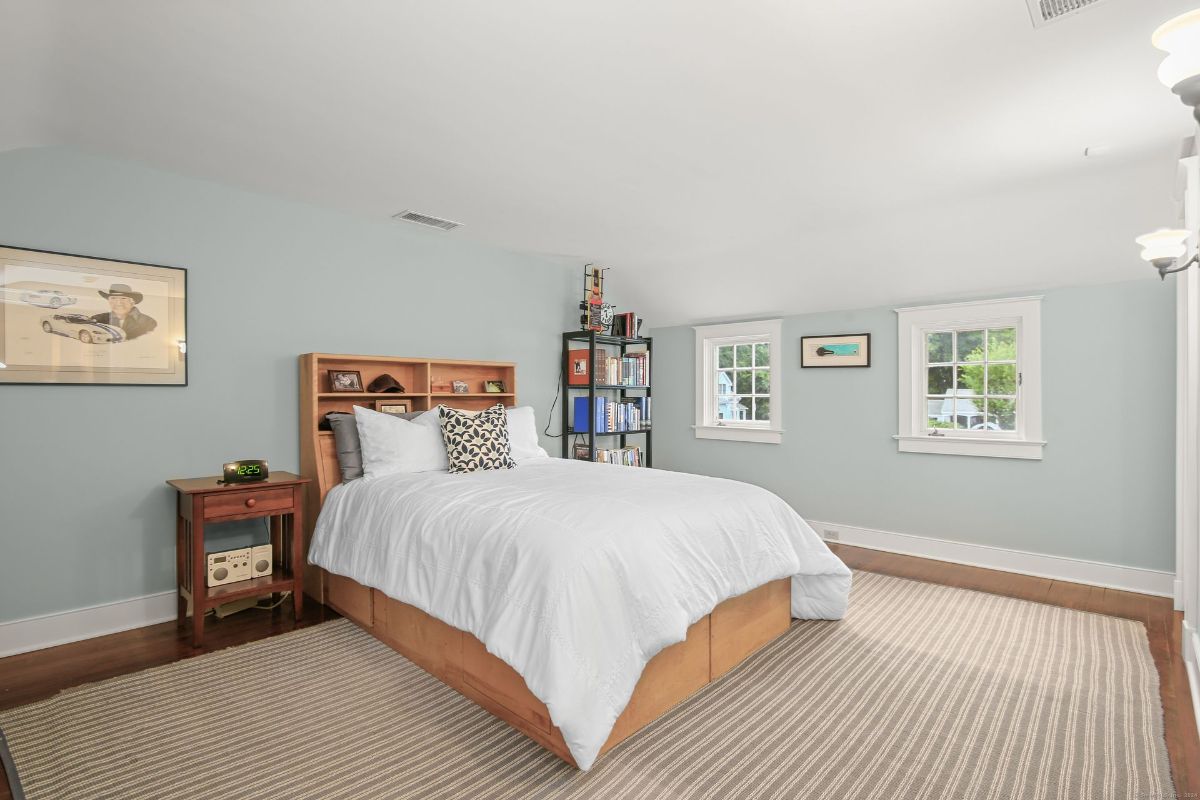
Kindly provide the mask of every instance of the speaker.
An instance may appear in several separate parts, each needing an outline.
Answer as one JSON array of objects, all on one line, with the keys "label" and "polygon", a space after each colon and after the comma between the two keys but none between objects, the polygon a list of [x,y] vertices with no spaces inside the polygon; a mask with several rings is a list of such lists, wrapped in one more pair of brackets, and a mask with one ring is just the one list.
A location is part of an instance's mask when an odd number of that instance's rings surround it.
[{"label": "speaker", "polygon": [[271,575],[273,570],[273,546],[269,543],[264,545],[256,546],[252,548],[249,563],[251,571],[251,577],[259,577]]},{"label": "speaker", "polygon": [[251,548],[245,548],[215,553],[207,553],[207,586],[212,587],[244,580],[251,578]]}]

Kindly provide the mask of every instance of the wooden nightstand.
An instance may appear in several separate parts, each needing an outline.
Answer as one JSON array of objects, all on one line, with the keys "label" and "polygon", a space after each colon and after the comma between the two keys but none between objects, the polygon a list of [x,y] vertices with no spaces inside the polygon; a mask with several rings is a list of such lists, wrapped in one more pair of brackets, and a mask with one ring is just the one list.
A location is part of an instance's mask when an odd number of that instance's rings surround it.
[{"label": "wooden nightstand", "polygon": [[[177,490],[177,583],[179,591],[177,619],[181,624],[186,620],[189,604],[192,609],[193,645],[199,647],[203,641],[205,611],[235,599],[291,591],[296,621],[302,616],[304,559],[302,543],[304,492],[310,480],[288,472],[272,472],[267,480],[254,483],[227,485],[219,483],[219,477],[168,480],[167,484]],[[213,587],[207,587],[207,564],[204,534],[205,523],[269,517],[274,564],[273,574]]]}]

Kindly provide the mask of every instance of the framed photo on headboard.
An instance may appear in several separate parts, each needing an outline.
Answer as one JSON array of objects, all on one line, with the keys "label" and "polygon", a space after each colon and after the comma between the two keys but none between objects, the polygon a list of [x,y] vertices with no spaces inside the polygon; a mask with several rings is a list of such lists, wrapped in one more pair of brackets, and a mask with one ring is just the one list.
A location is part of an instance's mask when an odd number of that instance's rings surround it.
[{"label": "framed photo on headboard", "polygon": [[160,385],[187,385],[186,328],[186,269],[0,246],[0,383],[43,384]]}]

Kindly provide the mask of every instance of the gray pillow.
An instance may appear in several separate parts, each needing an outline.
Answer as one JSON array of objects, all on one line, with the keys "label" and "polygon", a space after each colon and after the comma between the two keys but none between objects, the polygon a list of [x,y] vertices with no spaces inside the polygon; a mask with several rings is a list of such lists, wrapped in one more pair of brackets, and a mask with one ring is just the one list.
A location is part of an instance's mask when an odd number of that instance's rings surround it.
[{"label": "gray pillow", "polygon": [[[335,448],[343,482],[347,482],[364,476],[363,468],[361,444],[358,431],[353,413],[332,412],[325,415],[334,434]],[[395,415],[410,420],[425,412],[413,412]]]}]

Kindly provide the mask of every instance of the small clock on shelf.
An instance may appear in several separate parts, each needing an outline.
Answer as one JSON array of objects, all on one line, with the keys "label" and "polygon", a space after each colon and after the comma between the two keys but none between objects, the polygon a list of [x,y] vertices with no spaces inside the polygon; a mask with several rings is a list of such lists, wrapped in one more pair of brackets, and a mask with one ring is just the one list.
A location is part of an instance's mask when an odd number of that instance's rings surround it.
[{"label": "small clock on shelf", "polygon": [[222,483],[229,484],[251,483],[266,480],[269,476],[268,461],[260,459],[243,459],[223,464],[223,478]]}]

